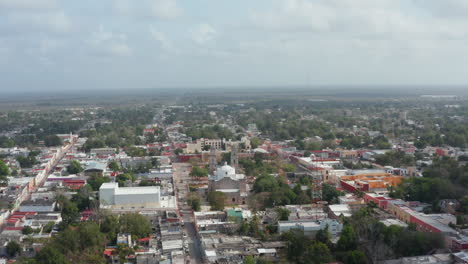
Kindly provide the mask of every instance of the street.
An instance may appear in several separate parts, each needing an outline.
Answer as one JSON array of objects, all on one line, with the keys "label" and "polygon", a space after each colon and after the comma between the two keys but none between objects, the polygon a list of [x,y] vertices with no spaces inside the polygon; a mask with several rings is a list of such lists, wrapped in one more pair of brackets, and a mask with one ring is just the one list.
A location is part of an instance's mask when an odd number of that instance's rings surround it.
[{"label": "street", "polygon": [[189,188],[188,183],[190,179],[189,172],[190,168],[190,164],[186,163],[173,163],[173,176],[179,211],[181,215],[181,221],[184,223],[183,228],[183,232],[188,236],[185,238],[188,242],[189,254],[190,259],[190,263],[196,263],[200,264],[203,263],[202,255],[201,253],[200,242],[196,234],[193,216],[191,208],[187,203],[187,196],[189,193]]}]

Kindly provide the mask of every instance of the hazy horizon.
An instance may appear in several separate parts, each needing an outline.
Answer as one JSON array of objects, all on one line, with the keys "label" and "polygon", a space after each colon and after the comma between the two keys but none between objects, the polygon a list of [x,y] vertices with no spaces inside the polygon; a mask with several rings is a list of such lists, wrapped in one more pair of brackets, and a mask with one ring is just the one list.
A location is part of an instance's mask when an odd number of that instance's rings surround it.
[{"label": "hazy horizon", "polygon": [[302,99],[307,100],[311,99],[344,100],[351,99],[356,100],[374,98],[381,100],[390,99],[421,99],[425,95],[453,95],[460,99],[466,98],[468,94],[468,89],[464,86],[375,86],[289,86],[227,87],[194,87],[160,88],[118,89],[102,89],[54,90],[34,90],[30,91],[16,90],[7,90],[2,93],[0,104],[4,106],[33,105],[40,105],[44,103],[54,105],[89,105],[110,104],[134,102],[147,102],[154,100],[160,101],[162,97],[169,101],[183,98],[223,98],[228,103],[237,102],[243,98],[247,101],[258,100],[275,100],[279,99],[292,100]]}]

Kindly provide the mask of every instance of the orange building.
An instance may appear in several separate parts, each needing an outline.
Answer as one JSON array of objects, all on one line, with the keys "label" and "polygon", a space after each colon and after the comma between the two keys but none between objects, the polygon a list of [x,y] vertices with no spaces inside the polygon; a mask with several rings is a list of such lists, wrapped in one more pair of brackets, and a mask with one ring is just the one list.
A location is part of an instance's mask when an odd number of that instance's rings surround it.
[{"label": "orange building", "polygon": [[403,177],[390,174],[386,173],[372,173],[370,174],[346,175],[340,177],[342,188],[349,192],[353,192],[356,190],[360,190],[364,192],[382,191],[386,190],[388,186],[396,187],[402,181]]}]

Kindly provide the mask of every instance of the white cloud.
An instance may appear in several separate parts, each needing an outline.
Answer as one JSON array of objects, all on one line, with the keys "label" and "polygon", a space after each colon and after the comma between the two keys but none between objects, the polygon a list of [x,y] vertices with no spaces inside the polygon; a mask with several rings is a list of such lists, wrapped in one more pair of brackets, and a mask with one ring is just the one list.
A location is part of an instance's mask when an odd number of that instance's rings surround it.
[{"label": "white cloud", "polygon": [[70,18],[63,12],[60,12],[49,15],[46,20],[47,25],[52,29],[58,32],[69,32],[72,28],[72,22]]},{"label": "white cloud", "polygon": [[117,55],[120,56],[130,56],[132,53],[132,51],[126,43],[110,43],[108,47],[111,54]]},{"label": "white cloud", "polygon": [[251,15],[252,19],[255,23],[263,28],[273,30],[282,30],[307,31],[312,30],[316,31],[331,30],[331,24],[336,18],[336,12],[331,7],[319,3],[302,0],[285,0],[283,1],[276,1],[275,7],[269,10],[262,10],[255,12]]},{"label": "white cloud", "polygon": [[175,51],[175,49],[171,40],[162,32],[157,30],[154,26],[150,26],[149,29],[150,34],[159,44],[165,51]]},{"label": "white cloud", "polygon": [[119,34],[115,34],[112,32],[105,29],[103,25],[100,25],[97,31],[92,32],[91,37],[87,42],[91,46],[92,52],[90,52],[94,54],[117,56],[132,56],[132,49],[128,46],[127,41],[127,36],[121,33]]},{"label": "white cloud", "polygon": [[171,19],[179,17],[182,13],[182,9],[179,6],[176,0],[150,0],[149,2],[151,13],[156,17],[164,19]]},{"label": "white cloud", "polygon": [[199,25],[195,28],[191,30],[192,39],[197,43],[201,45],[205,44],[213,40],[215,37],[217,33],[216,29],[212,26],[208,24],[204,23]]},{"label": "white cloud", "polygon": [[113,0],[112,5],[113,10],[118,14],[123,15],[128,15],[132,14],[133,10],[133,6],[130,0]]},{"label": "white cloud", "polygon": [[[423,39],[444,37],[457,38],[466,37],[464,28],[468,26],[468,20],[453,20],[449,21],[431,16],[422,11],[416,12],[409,12],[410,7],[404,5],[402,0],[317,0],[313,1],[305,0],[283,0],[275,2],[272,8],[264,10],[258,10],[251,13],[251,21],[262,30],[272,30],[286,32],[311,32],[331,34],[340,38],[347,37],[370,38],[394,38]],[[457,0],[448,0],[452,2],[460,2]],[[439,2],[445,5],[445,0]]]},{"label": "white cloud", "polygon": [[464,0],[442,0],[444,1],[436,0],[412,0],[418,8],[424,9],[428,11],[432,14],[446,18],[451,18],[468,17],[468,1]]},{"label": "white cloud", "polygon": [[4,22],[12,32],[13,31],[16,33],[34,33],[38,32],[55,33],[66,33],[70,32],[73,28],[73,22],[69,16],[63,11],[58,10],[56,11],[48,12],[26,13],[11,13],[4,16],[5,19]]},{"label": "white cloud", "polygon": [[0,12],[3,10],[11,9],[28,10],[52,9],[57,8],[58,5],[57,0],[0,0]]},{"label": "white cloud", "polygon": [[183,11],[176,0],[143,0],[139,1],[123,0],[112,0],[112,8],[116,14],[130,16],[141,19],[142,18],[156,18],[168,20],[174,19],[182,15]]},{"label": "white cloud", "polygon": [[41,39],[39,43],[39,50],[42,54],[46,54],[57,49],[60,45],[59,41],[49,38],[43,38],[45,39]]}]

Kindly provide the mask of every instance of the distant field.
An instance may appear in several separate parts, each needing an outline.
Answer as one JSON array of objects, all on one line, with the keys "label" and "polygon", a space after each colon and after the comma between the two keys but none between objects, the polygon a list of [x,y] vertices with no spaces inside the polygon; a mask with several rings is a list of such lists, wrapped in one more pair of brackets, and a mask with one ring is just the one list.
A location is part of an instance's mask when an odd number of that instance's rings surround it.
[{"label": "distant field", "polygon": [[[244,103],[277,100],[283,101],[306,100],[310,102],[345,101],[349,102],[356,101],[360,102],[382,100],[409,100],[413,101],[430,100],[460,100],[465,101],[468,95],[468,89],[464,87],[458,87],[394,86],[390,87],[378,86],[354,87],[322,86],[314,87],[263,87],[249,88],[245,87],[205,88],[147,89],[108,91],[90,91],[62,92],[64,91],[39,93],[9,92],[0,99],[0,110],[15,110],[50,109],[83,106],[120,106],[151,103],[160,104],[195,104]],[[447,97],[437,97],[437,95],[455,95],[457,98]]]}]

